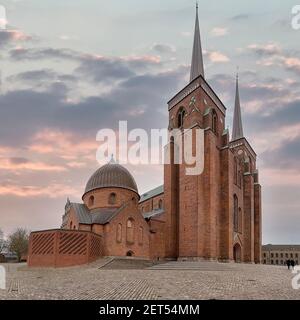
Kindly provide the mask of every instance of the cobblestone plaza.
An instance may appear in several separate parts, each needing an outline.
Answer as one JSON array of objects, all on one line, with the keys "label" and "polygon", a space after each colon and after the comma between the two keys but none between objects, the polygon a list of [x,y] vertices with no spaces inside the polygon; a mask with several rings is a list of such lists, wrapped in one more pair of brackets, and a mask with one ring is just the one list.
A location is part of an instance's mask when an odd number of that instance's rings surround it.
[{"label": "cobblestone plaza", "polygon": [[282,266],[275,266],[240,264],[224,264],[212,262],[173,262],[152,266],[134,266],[126,267],[122,264],[115,263],[104,268],[102,259],[89,265],[78,267],[56,269],[44,268],[29,268],[24,264],[5,264],[6,272],[6,290],[0,290],[0,299],[85,299],[93,300],[120,299],[128,300],[141,299],[149,300],[164,299],[191,299],[195,300],[208,299],[300,299],[300,291],[292,288],[291,280],[295,275]]}]

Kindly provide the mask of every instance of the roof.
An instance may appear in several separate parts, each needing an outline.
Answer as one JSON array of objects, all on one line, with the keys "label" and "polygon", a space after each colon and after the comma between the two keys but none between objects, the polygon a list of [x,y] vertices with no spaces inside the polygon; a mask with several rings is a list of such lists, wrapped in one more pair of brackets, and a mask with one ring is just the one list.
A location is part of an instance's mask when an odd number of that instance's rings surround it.
[{"label": "roof", "polygon": [[73,207],[79,223],[84,224],[105,224],[109,222],[123,210],[124,206],[123,206],[119,208],[102,208],[96,209],[89,211],[87,207],[83,204],[75,203],[71,203],[72,208]]},{"label": "roof", "polygon": [[198,13],[198,5],[197,3],[196,12],[196,18],[194,35],[194,39],[193,50],[191,67],[190,78],[190,82],[191,82],[199,76],[202,75],[204,78],[204,68],[202,50],[200,32],[199,22]]},{"label": "roof", "polygon": [[133,191],[138,194],[138,189],[135,181],[133,177],[127,169],[119,164],[112,160],[105,165],[101,167],[92,175],[88,181],[86,186],[85,193],[97,189],[101,188],[114,187],[128,189]]},{"label": "roof", "polygon": [[160,185],[162,186],[156,187],[156,188],[151,190],[147,192],[142,195],[141,195],[140,199],[140,203],[144,202],[145,201],[161,194],[164,193],[164,185]]},{"label": "roof", "polygon": [[152,211],[151,212],[143,213],[143,217],[146,219],[150,219],[160,215],[164,213],[165,212],[164,209],[156,209]]},{"label": "roof", "polygon": [[262,249],[266,251],[278,250],[278,251],[282,250],[286,250],[290,251],[295,250],[300,251],[300,245],[277,245],[267,244],[262,246]]},{"label": "roof", "polygon": [[244,134],[243,133],[243,129],[241,111],[240,100],[239,91],[238,78],[237,76],[236,83],[236,89],[235,104],[234,115],[233,124],[232,141],[239,140],[237,139],[243,138]]}]

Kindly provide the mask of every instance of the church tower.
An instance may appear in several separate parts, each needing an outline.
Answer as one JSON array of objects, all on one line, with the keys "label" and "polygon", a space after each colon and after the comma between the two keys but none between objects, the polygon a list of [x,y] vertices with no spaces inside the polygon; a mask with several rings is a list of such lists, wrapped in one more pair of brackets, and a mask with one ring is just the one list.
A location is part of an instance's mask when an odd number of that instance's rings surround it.
[{"label": "church tower", "polygon": [[[166,148],[166,153],[171,161],[165,164],[164,171],[164,196],[166,220],[165,239],[165,252],[166,258],[175,259],[206,259],[230,261],[260,262],[261,223],[260,186],[258,182],[258,173],[256,169],[256,155],[243,133],[239,93],[238,78],[236,84],[236,94],[232,140],[230,142],[229,133],[225,126],[226,108],[215,92],[205,80],[203,58],[197,5],[192,59],[189,84],[173,97],[168,103],[170,140]],[[204,132],[204,170],[195,175],[186,174],[189,164],[176,162],[174,151],[178,151],[182,156],[189,147],[195,154],[197,140],[193,139],[191,145],[187,145],[185,138],[187,131],[195,138],[197,130]]]},{"label": "church tower", "polygon": [[[170,100],[168,104],[169,118],[169,128],[171,136],[174,129],[181,129],[183,138],[183,130],[191,131],[194,138],[196,130],[204,130],[204,172],[197,175],[187,175],[185,170],[189,167],[184,163],[180,164],[173,163],[165,165],[165,204],[167,224],[166,255],[170,258],[190,259],[197,258],[216,259],[219,254],[219,234],[217,228],[218,215],[221,205],[219,199],[221,178],[220,173],[220,150],[228,139],[225,127],[225,116],[226,108],[204,78],[203,58],[197,5],[193,51],[190,78],[190,83]],[[168,149],[171,153],[172,159],[172,151],[177,147],[176,142],[171,137]],[[182,154],[187,146],[183,143]],[[194,139],[192,149],[196,148]]]}]

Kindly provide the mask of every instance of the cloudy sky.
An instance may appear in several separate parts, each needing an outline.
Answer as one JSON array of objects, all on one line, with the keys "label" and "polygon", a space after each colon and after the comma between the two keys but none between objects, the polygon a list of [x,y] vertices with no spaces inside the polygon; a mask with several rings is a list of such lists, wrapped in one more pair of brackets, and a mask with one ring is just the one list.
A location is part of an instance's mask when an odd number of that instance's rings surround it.
[{"label": "cloudy sky", "polygon": [[[7,12],[7,29],[0,32],[0,59],[1,81],[0,110],[0,227],[7,233],[20,226],[34,230],[59,227],[67,196],[73,201],[80,201],[86,181],[98,166],[95,156],[97,148],[96,133],[101,128],[116,128],[119,120],[127,120],[130,127],[163,128],[167,125],[167,101],[188,82],[195,14],[195,0],[154,0],[150,1],[132,0],[0,0]],[[291,11],[296,1],[268,0],[235,1],[199,0],[199,9],[206,78],[227,106],[227,124],[231,128],[234,94],[234,82],[237,65],[240,70],[240,84],[245,134],[259,155],[260,176],[263,187],[263,243],[300,243],[300,79],[300,53],[299,46],[300,32],[291,28]],[[161,166],[130,166],[130,170],[136,179],[141,193],[162,183],[163,172]]]}]

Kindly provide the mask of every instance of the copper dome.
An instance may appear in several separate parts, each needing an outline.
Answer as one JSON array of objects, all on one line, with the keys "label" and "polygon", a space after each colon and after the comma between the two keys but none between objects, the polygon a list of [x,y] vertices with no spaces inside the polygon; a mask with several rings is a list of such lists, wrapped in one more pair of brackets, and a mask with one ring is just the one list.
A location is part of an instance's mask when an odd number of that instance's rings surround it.
[{"label": "copper dome", "polygon": [[90,178],[87,183],[85,190],[85,194],[93,190],[101,188],[114,187],[127,189],[136,192],[138,195],[138,191],[136,183],[133,177],[127,169],[119,164],[115,163],[114,161],[110,161],[109,163],[99,168]]}]

